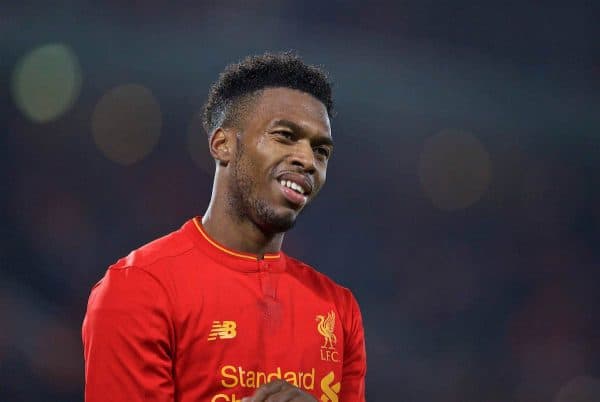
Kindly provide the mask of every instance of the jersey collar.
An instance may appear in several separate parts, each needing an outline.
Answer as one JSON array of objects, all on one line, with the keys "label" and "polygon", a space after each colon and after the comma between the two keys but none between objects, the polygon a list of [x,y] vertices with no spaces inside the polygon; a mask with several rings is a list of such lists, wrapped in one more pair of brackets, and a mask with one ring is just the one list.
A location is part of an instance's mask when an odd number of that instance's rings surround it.
[{"label": "jersey collar", "polygon": [[183,228],[190,232],[195,241],[205,252],[218,261],[237,269],[245,271],[276,270],[283,270],[285,267],[285,256],[283,252],[275,253],[266,253],[262,259],[258,256],[259,255],[233,250],[221,244],[211,237],[203,227],[201,217],[197,216],[185,223]]}]

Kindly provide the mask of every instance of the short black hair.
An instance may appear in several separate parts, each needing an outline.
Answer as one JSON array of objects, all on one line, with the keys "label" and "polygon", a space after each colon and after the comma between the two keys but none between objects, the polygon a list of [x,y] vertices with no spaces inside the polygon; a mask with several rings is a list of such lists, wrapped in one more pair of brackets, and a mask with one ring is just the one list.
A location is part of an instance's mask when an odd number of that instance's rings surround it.
[{"label": "short black hair", "polygon": [[327,73],[320,67],[306,64],[296,53],[288,51],[280,53],[266,53],[262,55],[249,56],[240,62],[228,65],[220,75],[218,80],[212,85],[203,113],[203,126],[209,136],[219,126],[230,126],[238,123],[241,116],[244,103],[259,91],[266,88],[284,87],[303,91],[313,96],[323,103],[330,118],[333,116],[333,106],[331,84]]}]

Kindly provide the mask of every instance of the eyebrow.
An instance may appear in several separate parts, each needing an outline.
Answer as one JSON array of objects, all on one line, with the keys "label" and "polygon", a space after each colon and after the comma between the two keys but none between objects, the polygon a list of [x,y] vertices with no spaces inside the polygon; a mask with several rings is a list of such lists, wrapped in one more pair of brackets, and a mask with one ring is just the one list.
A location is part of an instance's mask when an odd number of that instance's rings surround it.
[{"label": "eyebrow", "polygon": [[[278,119],[273,122],[270,126],[286,126],[291,129],[295,131],[303,132],[307,132],[303,127],[292,121],[284,119]],[[325,136],[320,136],[312,142],[316,145],[327,145],[333,148],[334,147],[334,143],[331,137]]]}]

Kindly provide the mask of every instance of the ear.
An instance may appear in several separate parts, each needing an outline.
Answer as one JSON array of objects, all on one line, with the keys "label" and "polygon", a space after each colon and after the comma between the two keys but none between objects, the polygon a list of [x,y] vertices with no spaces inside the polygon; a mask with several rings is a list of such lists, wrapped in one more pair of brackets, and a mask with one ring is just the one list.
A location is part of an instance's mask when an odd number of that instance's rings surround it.
[{"label": "ear", "polygon": [[221,165],[226,166],[230,161],[234,151],[235,143],[232,131],[219,127],[213,133],[209,140],[209,149],[212,157]]}]

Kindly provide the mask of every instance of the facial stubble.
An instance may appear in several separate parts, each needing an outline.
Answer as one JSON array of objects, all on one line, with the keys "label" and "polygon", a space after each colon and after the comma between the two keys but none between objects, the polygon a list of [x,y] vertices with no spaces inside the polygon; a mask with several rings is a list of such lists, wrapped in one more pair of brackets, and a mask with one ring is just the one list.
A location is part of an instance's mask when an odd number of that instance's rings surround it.
[{"label": "facial stubble", "polygon": [[286,212],[278,213],[272,205],[265,199],[260,197],[260,194],[255,194],[259,188],[257,177],[251,173],[258,171],[256,166],[246,153],[245,148],[239,136],[237,139],[237,150],[233,168],[233,175],[228,193],[228,202],[229,210],[235,215],[234,218],[239,222],[250,220],[265,233],[279,233],[288,231],[295,225],[295,215],[291,212]]}]

